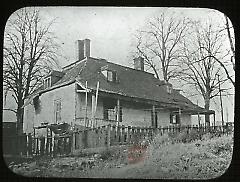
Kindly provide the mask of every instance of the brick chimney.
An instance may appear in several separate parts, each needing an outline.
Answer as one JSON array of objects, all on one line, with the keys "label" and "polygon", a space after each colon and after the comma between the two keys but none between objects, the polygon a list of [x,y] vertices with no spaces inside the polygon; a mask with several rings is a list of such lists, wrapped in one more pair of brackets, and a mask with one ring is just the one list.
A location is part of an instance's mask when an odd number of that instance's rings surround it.
[{"label": "brick chimney", "polygon": [[144,58],[143,58],[139,56],[140,57],[134,58],[134,69],[135,69],[139,70],[144,71]]},{"label": "brick chimney", "polygon": [[76,58],[77,60],[81,60],[85,58],[86,57],[90,57],[90,39],[85,39],[83,40],[78,40],[75,42],[76,48]]}]

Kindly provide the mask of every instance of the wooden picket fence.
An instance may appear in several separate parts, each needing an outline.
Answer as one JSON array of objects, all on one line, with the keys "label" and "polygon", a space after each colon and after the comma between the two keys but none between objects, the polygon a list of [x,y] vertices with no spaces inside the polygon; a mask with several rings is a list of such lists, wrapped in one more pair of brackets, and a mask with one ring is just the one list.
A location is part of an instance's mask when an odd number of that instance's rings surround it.
[{"label": "wooden picket fence", "polygon": [[72,141],[72,135],[53,137],[35,137],[35,138],[30,135],[20,135],[22,136],[17,136],[5,137],[3,140],[3,154],[7,156],[11,155],[12,156],[54,156],[52,157],[57,156],[67,155],[71,153]]},{"label": "wooden picket fence", "polygon": [[59,156],[68,155],[71,153],[72,143],[72,135],[64,135],[66,136],[44,137],[37,137],[33,138],[32,143],[32,154],[35,156],[45,156],[43,155],[51,156],[56,157],[54,156]]},{"label": "wooden picket fence", "polygon": [[136,143],[146,138],[147,136],[150,140],[151,139],[153,138],[154,130],[153,128],[143,128],[137,127],[123,126],[107,125],[109,126],[104,126],[96,128],[92,128],[86,129],[82,131],[78,131],[73,133],[73,150],[102,147],[107,147],[115,145],[123,145]]},{"label": "wooden picket fence", "polygon": [[59,156],[68,155],[75,151],[90,148],[107,147],[119,145],[133,145],[138,144],[144,141],[150,141],[158,134],[162,135],[167,134],[175,134],[183,131],[190,135],[192,131],[194,131],[202,135],[209,132],[212,133],[217,133],[221,135],[225,134],[229,134],[233,131],[233,127],[221,126],[209,126],[211,127],[203,126],[172,126],[155,128],[126,126],[122,125],[118,126],[114,125],[108,125],[95,128],[87,128],[81,131],[76,131],[70,134],[63,136],[45,137],[41,137],[35,138],[30,135],[15,136],[9,137],[5,137],[3,140],[3,151],[5,155],[35,156]]},{"label": "wooden picket fence", "polygon": [[2,139],[3,155],[29,155],[31,150],[31,148],[29,142],[31,140],[28,135],[23,134],[23,135],[2,136],[4,137]]},{"label": "wooden picket fence", "polygon": [[143,127],[138,127],[119,125],[121,126],[112,125],[109,125],[96,128],[89,128],[82,131],[78,131],[73,133],[73,144],[72,149],[75,150],[90,148],[107,147],[117,145],[138,144],[143,141],[150,141],[158,134],[162,135],[167,134],[172,135],[176,134],[180,132],[186,132],[187,135],[190,135],[194,131],[200,135],[207,133],[217,133],[218,135],[229,134],[233,131],[233,128],[228,127],[224,126],[208,126],[210,127],[204,126],[171,126],[155,128]]}]

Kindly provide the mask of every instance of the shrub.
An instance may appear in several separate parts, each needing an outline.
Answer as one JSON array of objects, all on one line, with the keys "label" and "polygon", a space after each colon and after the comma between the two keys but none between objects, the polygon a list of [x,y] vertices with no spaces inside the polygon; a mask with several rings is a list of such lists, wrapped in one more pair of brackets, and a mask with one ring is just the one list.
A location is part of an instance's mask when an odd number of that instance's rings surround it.
[{"label": "shrub", "polygon": [[113,154],[110,150],[106,150],[102,152],[101,155],[101,159],[106,160],[107,160],[113,156]]},{"label": "shrub", "polygon": [[190,142],[200,139],[200,135],[198,131],[194,129],[190,130],[190,131],[187,138],[187,142]]},{"label": "shrub", "polygon": [[187,129],[182,130],[176,137],[175,140],[178,142],[186,143],[188,139],[188,136]]},{"label": "shrub", "polygon": [[171,140],[172,145],[174,143],[182,142],[183,143],[192,142],[192,141],[200,139],[201,135],[197,130],[193,129],[188,132],[188,130],[186,129],[184,129],[179,132],[173,133],[169,133],[168,135]]},{"label": "shrub", "polygon": [[153,148],[160,148],[161,146],[162,145],[170,142],[171,140],[171,139],[168,134],[160,135],[159,133],[158,136],[157,134],[153,140],[152,139],[151,145],[155,147]]},{"label": "shrub", "polygon": [[210,133],[206,133],[202,135],[201,140],[208,140],[212,138],[212,135]]},{"label": "shrub", "polygon": [[230,152],[232,151],[233,141],[231,137],[227,136],[221,136],[223,137],[216,138],[212,138],[211,141],[205,141],[206,150],[208,150],[213,153],[218,155],[223,152],[224,153],[226,151]]}]

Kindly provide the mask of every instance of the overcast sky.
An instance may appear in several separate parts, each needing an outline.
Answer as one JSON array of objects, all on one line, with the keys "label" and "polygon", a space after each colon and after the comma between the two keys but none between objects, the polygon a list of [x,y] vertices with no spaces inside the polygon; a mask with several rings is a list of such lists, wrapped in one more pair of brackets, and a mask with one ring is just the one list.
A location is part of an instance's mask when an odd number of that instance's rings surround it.
[{"label": "overcast sky", "polygon": [[[110,7],[68,7],[48,7],[44,8],[40,8],[41,15],[44,21],[48,22],[56,18],[55,24],[53,25],[52,29],[61,43],[63,52],[62,53],[66,58],[60,60],[61,67],[75,61],[75,51],[74,42],[79,39],[89,38],[91,41],[91,56],[103,58],[115,63],[129,66],[130,60],[131,40],[136,30],[142,27],[147,19],[167,9],[165,8],[142,8],[136,7],[132,8]],[[171,10],[181,14],[183,16],[196,20],[207,21],[210,17],[215,22],[223,22],[223,14],[209,9],[171,8]],[[229,109],[229,119],[233,119],[233,98],[224,100]],[[217,114],[217,119],[219,119],[220,114]],[[196,99],[192,101],[196,104]],[[203,103],[200,99],[198,103]]]},{"label": "overcast sky", "polygon": [[[129,8],[89,7],[76,8],[64,7],[52,8],[42,8],[41,11],[43,17],[44,15],[44,20],[47,21],[57,18],[53,30],[61,41],[64,53],[70,62],[74,61],[75,55],[74,42],[78,39],[90,38],[91,42],[91,56],[105,58],[110,61],[127,65],[129,62],[129,51],[131,48],[131,39],[136,30],[142,27],[147,19],[160,12],[166,10],[166,8]],[[193,19],[206,19],[210,16],[216,21],[220,21],[219,16],[213,16],[212,10],[208,9],[182,9],[172,8],[171,11],[175,11]],[[64,65],[68,63],[65,60],[60,63]]]}]

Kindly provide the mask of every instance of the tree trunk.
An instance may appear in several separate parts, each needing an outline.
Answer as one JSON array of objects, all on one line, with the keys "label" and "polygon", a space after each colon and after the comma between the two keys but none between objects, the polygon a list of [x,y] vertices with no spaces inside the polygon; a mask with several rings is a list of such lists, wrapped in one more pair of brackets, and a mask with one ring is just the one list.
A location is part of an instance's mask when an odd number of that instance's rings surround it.
[{"label": "tree trunk", "polygon": [[[203,100],[205,100],[205,108],[208,112],[209,111],[210,105],[210,97],[207,97]],[[205,114],[205,122],[206,126],[210,126],[210,115],[209,114]]]},{"label": "tree trunk", "polygon": [[24,109],[22,108],[23,104],[23,101],[22,101],[20,102],[19,102],[16,115],[17,119],[17,133],[18,135],[22,135],[23,133],[23,123]]}]

